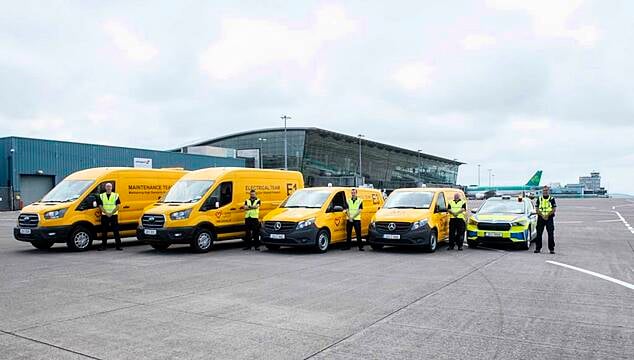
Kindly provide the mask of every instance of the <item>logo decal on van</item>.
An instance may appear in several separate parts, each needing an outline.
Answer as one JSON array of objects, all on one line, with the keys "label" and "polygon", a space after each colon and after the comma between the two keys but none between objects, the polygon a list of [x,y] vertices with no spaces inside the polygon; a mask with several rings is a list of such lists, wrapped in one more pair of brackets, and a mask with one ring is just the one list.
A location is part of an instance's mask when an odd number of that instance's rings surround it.
[{"label": "logo decal on van", "polygon": [[340,217],[336,217],[338,218],[335,218],[335,225],[338,227],[339,226],[341,222],[341,218]]},{"label": "logo decal on van", "polygon": [[215,214],[218,219],[220,219],[222,216],[222,211],[217,211]]}]

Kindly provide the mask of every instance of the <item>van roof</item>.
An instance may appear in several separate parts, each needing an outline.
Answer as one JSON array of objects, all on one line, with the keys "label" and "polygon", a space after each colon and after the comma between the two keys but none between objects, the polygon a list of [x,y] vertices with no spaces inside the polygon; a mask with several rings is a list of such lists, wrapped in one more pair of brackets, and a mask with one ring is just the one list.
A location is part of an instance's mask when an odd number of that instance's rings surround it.
[{"label": "van roof", "polygon": [[120,167],[99,167],[97,168],[92,168],[78,171],[72,174],[67,177],[69,179],[95,179],[111,173],[120,172],[164,172],[183,173],[188,172],[182,169],[154,169],[142,168]]},{"label": "van roof", "polygon": [[404,191],[411,192],[438,192],[442,191],[445,192],[449,191],[454,192],[458,192],[462,193],[462,189],[452,188],[400,188],[402,189],[397,189],[393,191],[396,192],[400,192]]},{"label": "van roof", "polygon": [[214,168],[206,168],[193,171],[189,172],[184,178],[191,179],[203,180],[208,179],[215,179],[226,175],[232,173],[258,173],[262,174],[267,173],[271,174],[290,173],[299,174],[300,178],[302,176],[300,172],[294,171],[277,170],[269,169],[246,168],[234,167],[216,167]]},{"label": "van roof", "polygon": [[301,189],[302,190],[320,190],[337,191],[341,191],[350,190],[354,188],[360,191],[364,191],[379,192],[380,194],[380,190],[371,188],[357,187],[348,187],[334,186],[332,187],[312,187]]}]

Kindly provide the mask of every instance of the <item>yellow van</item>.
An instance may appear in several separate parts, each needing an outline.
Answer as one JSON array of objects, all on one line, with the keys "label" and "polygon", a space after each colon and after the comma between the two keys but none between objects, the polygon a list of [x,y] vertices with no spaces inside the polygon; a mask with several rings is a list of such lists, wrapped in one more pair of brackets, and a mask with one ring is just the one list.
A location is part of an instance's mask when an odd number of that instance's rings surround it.
[{"label": "yellow van", "polygon": [[187,172],[182,169],[156,169],[114,168],[94,168],[75,172],[64,179],[39,201],[23,208],[18,218],[18,225],[14,230],[14,236],[17,240],[29,242],[38,249],[48,249],[55,243],[66,243],[71,250],[82,251],[88,249],[95,238],[100,237],[100,212],[96,204],[97,195],[106,190],[102,187],[107,183],[112,183],[114,191],[119,194],[122,205],[119,211],[120,232],[122,237],[134,236],[138,224],[138,220],[145,207],[156,201],[169,190],[172,185]]},{"label": "yellow van", "polygon": [[430,252],[434,252],[439,241],[447,241],[449,234],[449,223],[448,202],[452,201],[455,193],[460,194],[461,198],[466,199],[464,194],[460,189],[446,188],[411,188],[409,189],[399,189],[392,192],[386,201],[384,206],[376,215],[370,225],[368,241],[374,250],[381,250],[385,245],[396,246],[414,246],[422,248]]},{"label": "yellow van", "polygon": [[[315,188],[307,188],[296,192],[285,201],[278,209],[274,210],[264,217],[261,232],[261,241],[269,250],[275,250],[282,246],[299,246],[312,247],[319,252],[326,252],[330,244],[346,241],[346,224],[347,218],[343,208],[351,196],[351,188],[337,187],[317,187]],[[358,197],[363,200],[362,222],[362,237],[367,236],[367,231],[370,221],[379,208],[383,205],[383,197],[379,190],[364,188],[358,188]]]},{"label": "yellow van", "polygon": [[137,233],[137,238],[149,244],[157,250],[164,250],[172,244],[189,244],[195,252],[208,252],[216,240],[245,238],[245,211],[241,209],[251,190],[255,189],[260,200],[260,217],[264,216],[270,211],[276,208],[291,194],[304,186],[302,174],[294,171],[272,170],[244,168],[209,168],[190,172],[179,180],[165,196],[163,200],[145,209]]}]

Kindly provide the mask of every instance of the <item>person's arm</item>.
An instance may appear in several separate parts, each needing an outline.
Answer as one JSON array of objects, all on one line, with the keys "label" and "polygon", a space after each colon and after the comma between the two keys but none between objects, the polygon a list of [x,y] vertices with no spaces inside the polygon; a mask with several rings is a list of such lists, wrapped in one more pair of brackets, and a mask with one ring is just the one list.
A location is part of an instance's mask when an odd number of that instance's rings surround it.
[{"label": "person's arm", "polygon": [[118,196],[117,195],[117,199],[115,203],[115,207],[111,213],[110,214],[111,216],[117,212],[119,210],[121,202]]},{"label": "person's arm", "polygon": [[555,199],[551,197],[552,213],[552,215],[556,215],[555,214],[557,207]]},{"label": "person's arm", "polygon": [[467,211],[467,209],[466,202],[465,202],[459,212],[459,214],[466,213]]},{"label": "person's arm", "polygon": [[240,208],[243,210],[249,210],[249,206],[247,205],[248,203],[246,199],[244,203],[244,205]]},{"label": "person's arm", "polygon": [[95,202],[97,203],[99,210],[100,208],[101,214],[105,214],[106,212],[104,208],[103,207],[103,203],[100,196],[98,195],[96,198]]}]

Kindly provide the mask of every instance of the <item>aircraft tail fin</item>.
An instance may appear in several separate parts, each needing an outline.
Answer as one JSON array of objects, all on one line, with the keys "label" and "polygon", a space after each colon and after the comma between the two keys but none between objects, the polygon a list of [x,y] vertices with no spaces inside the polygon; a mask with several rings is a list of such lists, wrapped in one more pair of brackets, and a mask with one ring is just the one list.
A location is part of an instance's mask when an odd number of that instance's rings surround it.
[{"label": "aircraft tail fin", "polygon": [[536,187],[541,185],[540,184],[542,175],[542,170],[538,170],[527,183],[526,186]]}]

